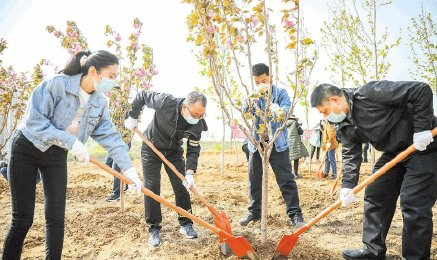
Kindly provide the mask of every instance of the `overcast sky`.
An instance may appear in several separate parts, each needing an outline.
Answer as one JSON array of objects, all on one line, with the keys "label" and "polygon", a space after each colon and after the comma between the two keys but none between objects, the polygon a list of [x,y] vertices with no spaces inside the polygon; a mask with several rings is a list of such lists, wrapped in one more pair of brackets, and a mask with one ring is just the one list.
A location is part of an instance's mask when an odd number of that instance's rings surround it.
[{"label": "overcast sky", "polygon": [[[2,58],[6,65],[14,65],[18,71],[31,70],[32,66],[42,58],[47,58],[52,62],[62,67],[70,56],[61,48],[59,43],[55,37],[46,32],[45,27],[50,24],[58,28],[65,28],[67,19],[75,21],[86,37],[91,50],[105,49],[106,38],[103,33],[106,23],[125,36],[130,32],[133,18],[138,17],[144,24],[141,41],[151,46],[154,51],[154,61],[160,73],[153,79],[154,91],[170,93],[176,96],[184,96],[196,86],[202,87],[207,85],[207,79],[201,78],[198,73],[199,67],[192,53],[193,45],[186,42],[188,31],[185,23],[185,19],[191,8],[177,0],[125,0],[121,1],[113,0],[98,1],[80,0],[71,1],[59,0],[0,0],[0,37],[6,38],[8,42],[8,47]],[[420,9],[420,1],[393,0],[392,4],[379,10],[380,28],[387,27],[391,35],[391,39],[401,36],[402,40],[401,45],[389,55],[389,59],[392,63],[392,67],[386,78],[392,80],[411,80],[408,70],[411,65],[409,60],[408,35],[407,27],[411,17],[416,17]],[[306,25],[314,40],[320,43],[321,35],[320,30],[322,23],[327,17],[327,6],[325,0],[301,0]],[[219,114],[216,106],[212,103],[207,110],[208,116],[207,121],[210,127],[210,133],[220,137],[220,123],[215,117]],[[329,64],[322,48],[321,58],[313,74],[313,80],[320,82],[329,82],[329,76],[323,69]],[[437,0],[424,0],[425,10],[431,12],[437,18]],[[266,62],[264,54],[255,55],[254,62]],[[309,117],[315,122],[320,116],[314,110]],[[153,111],[146,111],[145,119],[143,124],[147,123]],[[297,109],[297,114],[302,115],[302,109]]]}]

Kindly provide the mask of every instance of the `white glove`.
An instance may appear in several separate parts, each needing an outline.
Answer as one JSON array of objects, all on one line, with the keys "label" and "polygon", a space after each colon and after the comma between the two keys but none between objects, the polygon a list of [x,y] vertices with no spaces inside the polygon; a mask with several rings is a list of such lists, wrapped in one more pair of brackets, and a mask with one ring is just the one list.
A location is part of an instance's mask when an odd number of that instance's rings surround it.
[{"label": "white glove", "polygon": [[328,150],[331,146],[331,143],[326,143],[326,147]]},{"label": "white glove", "polygon": [[88,163],[90,158],[87,150],[85,146],[82,142],[77,139],[76,140],[73,145],[72,148],[71,152],[73,156],[77,160],[86,164]]},{"label": "white glove", "polygon": [[428,145],[432,142],[433,142],[433,139],[431,130],[426,130],[428,131],[423,131],[418,133],[414,133],[413,138],[413,143],[416,149],[420,151],[421,151],[425,150]]},{"label": "white glove", "polygon": [[123,174],[128,178],[132,180],[133,184],[129,184],[128,186],[128,190],[138,194],[141,194],[142,183],[134,167],[132,167],[124,172]]},{"label": "white glove", "polygon": [[342,200],[342,206],[345,207],[357,200],[357,197],[352,193],[352,189],[348,188],[342,188],[340,192],[339,198]]},{"label": "white glove", "polygon": [[183,184],[188,191],[194,184],[194,178],[191,172],[186,172],[185,178],[185,182],[184,180]]},{"label": "white glove", "polygon": [[125,128],[126,128],[132,131],[136,128],[137,128],[138,124],[138,119],[135,119],[129,116],[124,122],[124,124]]},{"label": "white glove", "polygon": [[272,103],[270,107],[270,109],[273,114],[277,114],[281,108],[280,107],[278,104],[274,103]]}]

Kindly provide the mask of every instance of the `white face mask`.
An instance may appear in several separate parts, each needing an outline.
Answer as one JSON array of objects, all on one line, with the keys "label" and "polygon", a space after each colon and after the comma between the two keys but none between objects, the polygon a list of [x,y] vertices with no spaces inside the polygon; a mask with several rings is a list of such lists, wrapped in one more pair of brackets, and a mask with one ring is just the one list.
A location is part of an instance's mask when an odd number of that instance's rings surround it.
[{"label": "white face mask", "polygon": [[256,84],[256,89],[261,93],[266,93],[270,87],[270,84],[266,83],[261,83],[257,85]]},{"label": "white face mask", "polygon": [[191,116],[184,116],[184,118],[188,123],[193,125],[197,124],[200,120],[201,119],[196,119]]},{"label": "white face mask", "polygon": [[94,82],[95,91],[100,93],[104,93],[108,92],[112,90],[116,84],[116,80],[114,80],[104,77],[103,76],[100,82]]},{"label": "white face mask", "polygon": [[325,118],[330,122],[335,123],[339,123],[343,121],[346,117],[346,115],[341,109],[341,105],[339,106],[340,108],[340,113],[338,114],[333,112],[332,106],[332,102],[331,104],[331,113]]}]

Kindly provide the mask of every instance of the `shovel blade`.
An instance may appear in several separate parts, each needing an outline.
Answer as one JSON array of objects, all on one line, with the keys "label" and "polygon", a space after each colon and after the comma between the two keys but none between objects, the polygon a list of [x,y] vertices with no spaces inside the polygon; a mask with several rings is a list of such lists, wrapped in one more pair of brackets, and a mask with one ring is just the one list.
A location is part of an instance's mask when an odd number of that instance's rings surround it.
[{"label": "shovel blade", "polygon": [[331,188],[330,194],[331,196],[335,196],[337,193],[339,189],[337,188],[334,189],[334,188],[335,187]]},{"label": "shovel blade", "polygon": [[249,243],[244,237],[238,236],[239,237],[225,238],[224,241],[238,258],[243,259],[259,260],[259,258],[254,250]]},{"label": "shovel blade", "polygon": [[[230,223],[225,213],[224,212],[220,212],[215,218],[214,216],[214,223],[216,227],[232,235],[232,232]],[[220,237],[220,242],[222,242],[224,241],[222,237]]]},{"label": "shovel blade", "polygon": [[316,176],[320,179],[324,179],[325,177],[324,171],[323,171],[322,167],[319,167],[317,171],[315,172]]},{"label": "shovel blade", "polygon": [[292,235],[284,235],[278,244],[275,250],[274,254],[271,259],[276,259],[281,256],[288,256],[297,243],[299,238],[300,237],[294,234],[290,234]]}]

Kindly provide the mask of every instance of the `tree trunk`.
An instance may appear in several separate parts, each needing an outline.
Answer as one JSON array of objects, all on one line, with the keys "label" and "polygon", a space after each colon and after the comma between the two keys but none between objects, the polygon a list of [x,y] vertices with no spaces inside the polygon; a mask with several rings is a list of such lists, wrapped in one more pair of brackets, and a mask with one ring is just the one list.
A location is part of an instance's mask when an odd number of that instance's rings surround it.
[{"label": "tree trunk", "polygon": [[224,175],[224,162],[225,158],[224,157],[225,141],[225,137],[226,123],[225,116],[223,110],[222,111],[222,122],[223,126],[222,139],[221,159],[221,172],[222,178]]},{"label": "tree trunk", "polygon": [[263,171],[262,184],[262,195],[261,216],[261,244],[265,244],[267,241],[267,226],[268,204],[268,183],[269,167],[269,163],[267,154],[268,154],[267,148],[266,151],[263,151],[264,155],[262,157],[261,155]]}]

